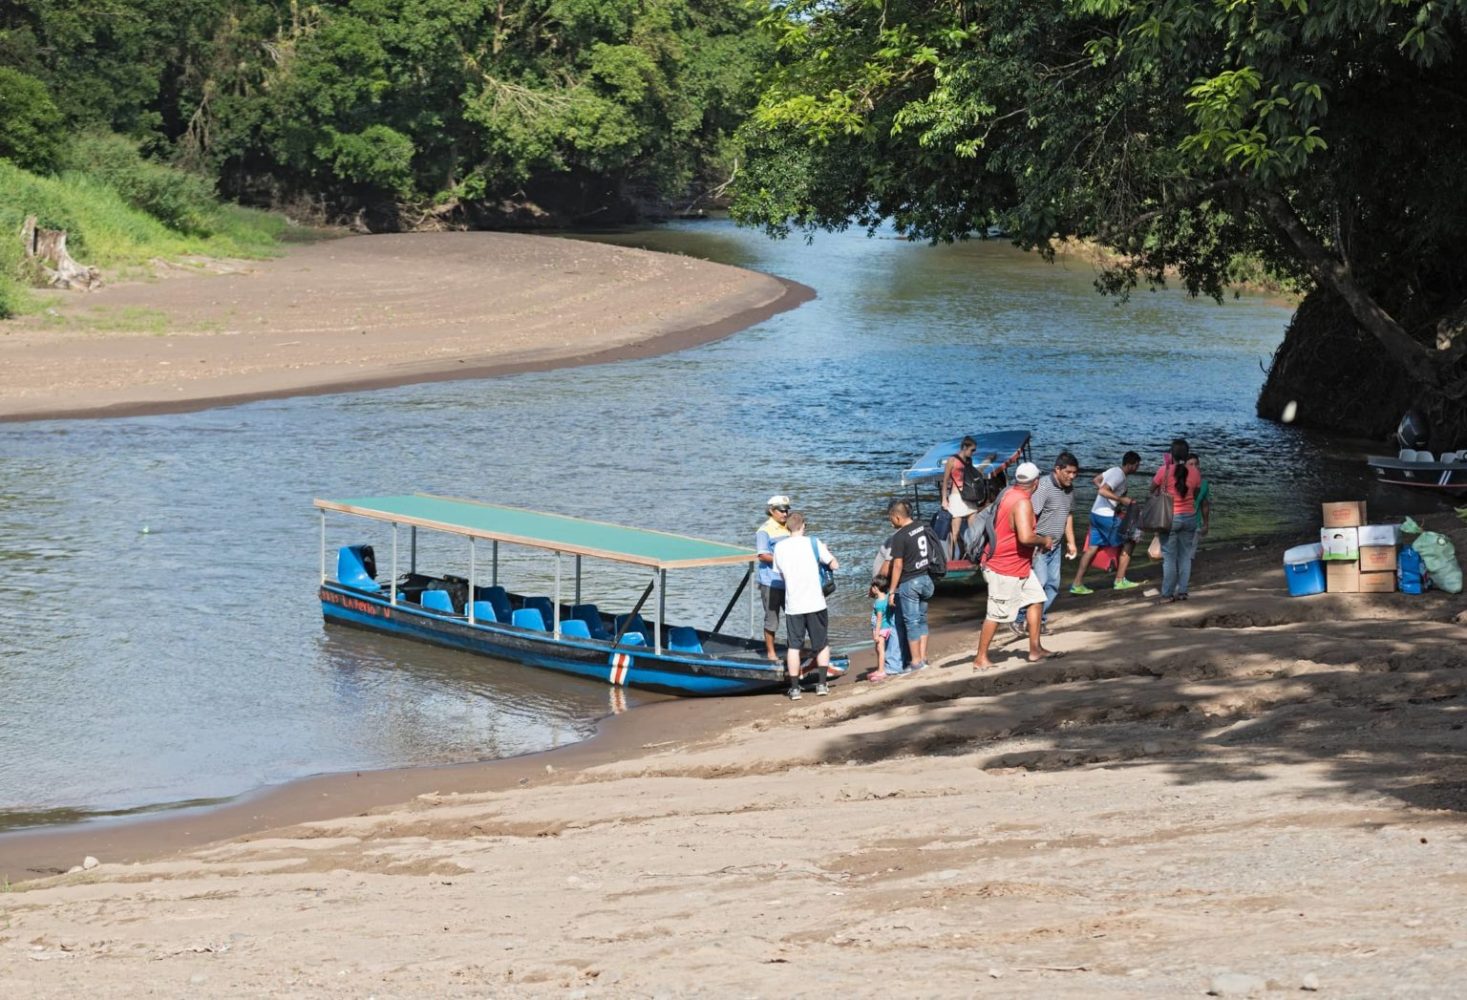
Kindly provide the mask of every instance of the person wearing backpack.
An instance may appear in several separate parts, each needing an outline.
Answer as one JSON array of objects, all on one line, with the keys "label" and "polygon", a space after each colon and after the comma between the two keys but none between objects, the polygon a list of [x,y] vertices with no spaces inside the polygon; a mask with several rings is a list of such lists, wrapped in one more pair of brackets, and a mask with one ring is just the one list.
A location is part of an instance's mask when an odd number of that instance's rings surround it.
[{"label": "person wearing backpack", "polygon": [[927,616],[928,604],[935,590],[934,574],[940,576],[946,573],[945,548],[928,527],[912,520],[910,503],[897,498],[888,505],[888,520],[895,530],[886,543],[891,554],[887,598],[897,603],[896,623],[903,647],[905,665],[910,672],[925,669],[928,631]]},{"label": "person wearing backpack", "polygon": [[[982,473],[974,467],[973,458],[978,443],[971,437],[963,437],[958,453],[944,460],[944,471],[940,491],[942,507],[951,517],[951,527],[946,537],[950,540],[950,558],[959,558],[961,553],[961,541],[970,520],[986,500],[987,482]],[[990,455],[985,465],[997,456]]]},{"label": "person wearing backpack", "polygon": [[1046,593],[1032,567],[1037,550],[1046,552],[1054,549],[1057,539],[1037,533],[1032,498],[1040,476],[1038,466],[1026,461],[1016,471],[1014,484],[1000,496],[994,516],[992,540],[984,545],[983,573],[987,589],[987,610],[980,634],[974,669],[981,670],[996,666],[987,654],[999,626],[1013,621],[1020,609],[1024,609],[1029,643],[1029,663],[1060,655],[1043,648],[1040,639],[1041,615]]},{"label": "person wearing backpack", "polygon": [[822,583],[822,567],[832,572],[840,568],[837,560],[823,542],[805,536],[806,518],[800,511],[790,512],[785,522],[790,534],[773,545],[773,565],[784,582],[785,596],[784,612],[787,634],[786,668],[789,679],[788,697],[792,700],[800,700],[802,648],[808,635],[818,668],[816,688],[817,697],[828,695],[827,675],[830,664],[830,651],[828,639],[828,607]]},{"label": "person wearing backpack", "polygon": [[[1078,460],[1069,450],[1063,450],[1057,456],[1051,473],[1041,476],[1031,498],[1038,533],[1057,538],[1064,537],[1064,551],[1057,545],[1046,551],[1034,553],[1033,569],[1046,594],[1041,614],[1041,635],[1049,632],[1047,614],[1059,593],[1062,575],[1062,557],[1073,560],[1078,555],[1073,526],[1073,485],[1079,470]],[[1010,625],[1015,635],[1023,637],[1026,633],[1023,613],[1018,613]]]}]

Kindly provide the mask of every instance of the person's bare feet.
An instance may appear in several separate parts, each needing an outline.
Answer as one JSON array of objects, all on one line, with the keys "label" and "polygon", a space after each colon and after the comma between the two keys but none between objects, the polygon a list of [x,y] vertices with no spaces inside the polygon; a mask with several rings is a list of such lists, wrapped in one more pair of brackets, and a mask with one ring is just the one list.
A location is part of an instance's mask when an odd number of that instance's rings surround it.
[{"label": "person's bare feet", "polygon": [[1031,653],[1027,658],[1028,662],[1033,663],[1040,662],[1045,660],[1062,658],[1066,653],[1063,651],[1053,651],[1042,648],[1040,648],[1037,656]]},{"label": "person's bare feet", "polygon": [[973,666],[974,671],[978,671],[995,668],[996,664],[987,659],[974,659]]}]

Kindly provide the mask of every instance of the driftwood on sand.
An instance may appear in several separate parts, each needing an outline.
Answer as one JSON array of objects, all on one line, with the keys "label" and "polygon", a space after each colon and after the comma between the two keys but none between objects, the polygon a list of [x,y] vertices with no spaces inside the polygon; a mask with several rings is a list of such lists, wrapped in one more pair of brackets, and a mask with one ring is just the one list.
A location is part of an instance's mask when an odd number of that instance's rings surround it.
[{"label": "driftwood on sand", "polygon": [[20,231],[25,255],[32,262],[48,286],[66,289],[92,290],[103,284],[98,268],[81,265],[71,257],[66,247],[67,233],[63,230],[39,229],[36,216],[27,216]]}]

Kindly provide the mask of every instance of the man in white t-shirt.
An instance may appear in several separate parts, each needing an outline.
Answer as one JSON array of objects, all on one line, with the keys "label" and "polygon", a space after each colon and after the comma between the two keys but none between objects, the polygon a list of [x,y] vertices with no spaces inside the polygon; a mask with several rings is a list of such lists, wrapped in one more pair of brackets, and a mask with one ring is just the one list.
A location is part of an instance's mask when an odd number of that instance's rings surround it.
[{"label": "man in white t-shirt", "polygon": [[789,535],[773,545],[773,567],[784,581],[785,597],[784,611],[787,633],[786,665],[790,684],[788,695],[792,701],[801,698],[800,679],[801,649],[808,633],[818,668],[816,695],[828,695],[827,676],[830,660],[828,637],[828,608],[822,588],[820,566],[836,571],[838,563],[827,547],[817,539],[807,538],[804,533],[806,519],[801,512],[791,512],[785,522]]},{"label": "man in white t-shirt", "polygon": [[1139,585],[1125,578],[1137,538],[1122,536],[1133,534],[1124,530],[1126,509],[1136,502],[1128,494],[1127,478],[1139,469],[1140,455],[1130,450],[1123,457],[1121,465],[1106,470],[1094,478],[1098,493],[1090,513],[1089,544],[1080,561],[1070,593],[1077,596],[1089,595],[1094,591],[1084,585],[1084,577],[1096,555],[1103,547],[1120,548],[1117,566],[1116,590],[1132,589]]}]

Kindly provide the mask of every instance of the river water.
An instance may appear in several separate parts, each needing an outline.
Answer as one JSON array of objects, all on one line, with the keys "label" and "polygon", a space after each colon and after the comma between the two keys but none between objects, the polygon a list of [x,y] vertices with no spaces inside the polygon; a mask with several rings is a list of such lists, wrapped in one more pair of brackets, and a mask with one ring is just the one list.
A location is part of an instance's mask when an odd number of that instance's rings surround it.
[{"label": "river water", "polygon": [[[1135,447],[1152,464],[1174,435],[1185,434],[1204,455],[1216,493],[1215,539],[1309,527],[1322,492],[1364,495],[1358,460],[1252,414],[1264,364],[1281,338],[1289,309],[1265,298],[1199,303],[1174,292],[1140,293],[1123,305],[1097,296],[1088,264],[1048,265],[996,242],[936,248],[858,232],[777,243],[717,221],[596,237],[771,271],[814,286],[819,299],[718,343],[660,358],[488,380],[273,401],[191,414],[6,425],[0,441],[0,667],[0,829],[218,799],[308,774],[517,755],[585,738],[613,705],[604,686],[322,624],[317,602],[318,520],[310,499],[423,490],[554,510],[749,544],[769,493],[788,493],[847,565],[864,567],[885,530],[882,512],[902,467],[933,441],[962,432],[1029,426],[1041,461],[1068,446],[1090,473]],[[673,576],[668,617],[708,626],[738,578],[726,568]],[[587,576],[587,596],[608,608],[629,607],[644,581],[603,566]],[[851,573],[833,605],[837,646],[861,642],[867,608]],[[504,581],[546,593],[554,566],[544,554],[505,552]],[[419,565],[466,574],[465,546],[423,535]],[[330,545],[373,540],[386,561],[387,535],[332,519]]]}]

